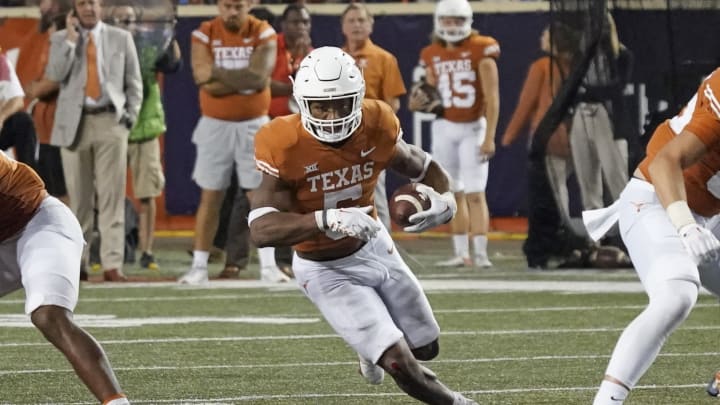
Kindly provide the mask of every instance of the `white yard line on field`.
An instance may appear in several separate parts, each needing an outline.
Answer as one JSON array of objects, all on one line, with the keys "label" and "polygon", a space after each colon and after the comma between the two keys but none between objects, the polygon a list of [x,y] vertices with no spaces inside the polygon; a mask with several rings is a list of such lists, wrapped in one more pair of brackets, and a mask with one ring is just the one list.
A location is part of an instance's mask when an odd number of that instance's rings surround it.
[{"label": "white yard line on field", "polygon": [[[252,294],[221,294],[201,295],[155,296],[119,297],[100,297],[96,298],[90,297],[80,297],[80,303],[106,303],[129,302],[154,302],[177,301],[225,300],[233,300],[267,298],[269,297],[276,298],[305,298],[303,294],[297,293],[278,294],[276,293],[256,293]],[[25,304],[25,299],[1,299],[0,304]]]},{"label": "white yard line on field", "polygon": [[[166,344],[212,342],[266,341],[332,339],[341,339],[336,334],[314,334],[312,335],[296,335],[246,336],[211,337],[160,338],[156,339],[127,339],[105,340],[100,341],[103,345],[155,344]],[[500,336],[523,335],[538,335],[545,334],[549,335],[570,334],[613,333],[623,331],[624,327],[584,328],[536,329],[496,330],[456,331],[443,331],[441,336]],[[0,348],[21,347],[32,347],[43,346],[52,347],[46,342],[6,342],[0,344]],[[684,331],[711,331],[720,330],[720,325],[715,326],[685,326],[680,329]]]},{"label": "white yard line on field", "polygon": [[[470,279],[440,280],[426,278],[420,280],[424,289],[429,292],[450,290],[455,291],[519,291],[542,292],[548,291],[582,293],[632,293],[645,292],[639,281],[569,281],[555,280],[492,280]],[[84,284],[83,288],[92,289],[108,289],[166,287],[179,290],[255,289],[260,288],[272,291],[285,291],[296,290],[300,288],[293,282],[280,284],[276,284],[252,280],[228,280],[216,281],[212,280],[207,285],[199,286],[183,286],[173,282],[131,283],[112,283]],[[704,289],[703,294],[709,294]]]},{"label": "white yard line on field", "polygon": [[[163,366],[138,366],[128,367],[116,366],[112,368],[116,371],[169,371],[202,370],[243,369],[305,368],[320,367],[346,366],[357,367],[357,361],[347,361],[345,362],[314,362],[259,364],[234,364],[193,365]],[[424,363],[431,366],[435,364],[452,364],[518,362],[582,360],[607,359],[610,354],[587,355],[557,355],[535,356],[458,359],[447,359],[435,360]],[[47,369],[40,369],[0,370],[0,376],[9,375],[34,374],[69,373],[74,372],[74,369]],[[718,356],[720,352],[699,352],[697,353],[661,353],[657,357],[665,357],[684,358]]]},{"label": "white yard line on field", "polygon": [[[382,393],[341,393],[323,394],[317,393],[295,394],[249,395],[245,396],[201,399],[175,399],[161,400],[155,399],[151,400],[133,399],[132,404],[148,403],[153,404],[163,403],[182,404],[193,404],[216,405],[240,402],[253,401],[263,401],[296,399],[300,400],[305,399],[338,398],[355,398],[360,397],[375,398],[398,397],[405,396],[405,394],[398,392],[386,392]],[[539,392],[562,392],[585,391],[597,391],[597,386],[589,387],[555,387],[477,390],[460,391],[464,394],[471,396],[484,395],[509,394],[519,394]],[[659,385],[643,385],[635,387],[635,390],[676,389],[683,389],[704,387],[706,384],[700,384],[691,383],[687,384]],[[77,405],[94,404],[94,402],[77,402],[68,405]]]}]

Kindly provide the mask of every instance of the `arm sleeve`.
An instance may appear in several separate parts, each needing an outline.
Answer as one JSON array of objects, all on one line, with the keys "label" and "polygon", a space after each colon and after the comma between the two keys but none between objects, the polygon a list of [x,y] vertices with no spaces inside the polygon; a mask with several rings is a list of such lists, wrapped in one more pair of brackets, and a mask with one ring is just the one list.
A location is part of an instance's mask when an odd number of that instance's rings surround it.
[{"label": "arm sleeve", "polygon": [[263,173],[278,178],[280,177],[279,165],[273,155],[272,136],[273,135],[271,126],[268,123],[259,130],[255,136],[255,158],[256,168]]},{"label": "arm sleeve", "polygon": [[77,54],[76,49],[82,49],[82,45],[79,38],[79,43],[71,46],[65,38],[65,30],[54,33],[51,37],[51,42],[48,60],[45,72],[45,76],[49,79],[56,82],[63,82],[69,74]]},{"label": "arm sleeve", "polygon": [[125,91],[127,99],[126,104],[127,111],[133,123],[137,121],[143,99],[143,87],[139,61],[135,45],[131,34],[124,32],[126,40],[125,59]]},{"label": "arm sleeve", "polygon": [[257,42],[255,46],[258,47],[267,43],[277,41],[277,34],[273,27],[268,23],[266,21],[262,21],[258,32]]}]

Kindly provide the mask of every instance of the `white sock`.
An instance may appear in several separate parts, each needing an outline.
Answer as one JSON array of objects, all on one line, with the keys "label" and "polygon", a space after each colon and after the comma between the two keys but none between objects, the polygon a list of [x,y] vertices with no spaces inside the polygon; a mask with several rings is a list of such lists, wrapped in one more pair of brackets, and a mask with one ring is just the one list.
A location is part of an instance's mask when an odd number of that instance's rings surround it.
[{"label": "white sock", "polygon": [[487,235],[475,235],[472,239],[474,253],[476,257],[480,257],[487,258],[487,250],[488,240]]},{"label": "white sock", "polygon": [[627,396],[630,391],[623,386],[607,380],[603,380],[594,400],[593,405],[622,405]]},{"label": "white sock", "polygon": [[277,267],[275,259],[275,247],[266,247],[264,248],[258,248],[258,253],[260,265],[261,268],[270,267]]},{"label": "white sock", "polygon": [[121,398],[116,398],[110,401],[102,403],[104,404],[102,405],[130,405],[130,404],[129,400],[125,397],[119,397]]},{"label": "white sock", "polygon": [[469,239],[467,234],[453,234],[452,238],[455,255],[458,257],[469,258]]},{"label": "white sock", "polygon": [[207,269],[208,265],[209,256],[209,252],[207,251],[194,250],[193,255],[192,268],[203,268]]}]

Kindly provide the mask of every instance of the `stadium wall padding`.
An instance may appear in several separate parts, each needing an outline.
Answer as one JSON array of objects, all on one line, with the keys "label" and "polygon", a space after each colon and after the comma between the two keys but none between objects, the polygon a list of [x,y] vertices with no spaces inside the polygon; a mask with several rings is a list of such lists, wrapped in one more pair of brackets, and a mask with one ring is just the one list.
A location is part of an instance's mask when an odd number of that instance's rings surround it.
[{"label": "stadium wall padding", "polygon": [[[720,49],[714,14],[701,11],[675,11],[672,16],[673,30],[667,30],[668,15],[661,11],[616,10],[615,15],[621,41],[635,54],[634,84],[628,88],[628,107],[639,134],[647,110],[653,110],[663,100],[672,100],[668,77],[674,65],[681,77],[690,76],[688,80],[676,83],[676,97],[683,103],[697,88],[695,69],[708,74],[717,64],[716,53],[708,54],[707,49]],[[206,17],[181,17],[178,22],[177,35],[186,62],[181,73],[166,76],[164,98],[169,127],[165,138],[166,208],[169,214],[193,214],[199,199],[199,190],[191,178],[195,149],[191,142],[192,131],[199,116],[196,85],[192,81],[189,59],[190,34]],[[514,108],[529,64],[539,55],[539,35],[550,17],[544,12],[475,14],[474,27],[484,34],[493,36],[501,43],[502,54],[498,62],[500,82],[501,111],[497,134],[499,140]],[[498,140],[496,157],[491,162],[487,196],[492,216],[523,216],[526,211],[526,143],[521,141],[509,148],[501,148]],[[411,84],[412,71],[416,64],[420,49],[428,43],[432,25],[432,15],[377,16],[372,37],[374,42],[397,56],[407,89]],[[313,44],[317,46],[343,44],[338,16],[316,14],[313,18],[312,32]],[[406,141],[413,142],[413,118],[404,105],[399,113]],[[389,193],[404,181],[390,173],[387,184]],[[423,147],[429,148],[428,135],[423,133]],[[668,47],[670,32],[674,32],[673,47]],[[674,47],[676,53],[673,65],[670,51]]]}]

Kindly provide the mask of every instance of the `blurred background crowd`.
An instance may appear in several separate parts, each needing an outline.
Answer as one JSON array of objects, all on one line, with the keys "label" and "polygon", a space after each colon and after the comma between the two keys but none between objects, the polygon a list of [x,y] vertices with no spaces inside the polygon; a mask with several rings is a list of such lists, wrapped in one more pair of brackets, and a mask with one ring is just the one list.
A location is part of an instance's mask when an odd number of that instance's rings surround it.
[{"label": "blurred background crowd", "polygon": [[[496,124],[496,154],[490,164],[486,208],[491,218],[527,218],[528,234],[524,249],[529,267],[542,269],[559,265],[584,266],[605,246],[619,265],[628,264],[620,241],[613,234],[598,244],[590,242],[579,220],[580,210],[601,207],[613,202],[643,155],[647,132],[676,112],[706,74],[718,65],[718,29],[706,11],[719,9],[718,2],[697,0],[656,2],[641,0],[587,1],[583,0],[474,2],[473,28],[499,42],[498,62],[500,111]],[[192,132],[201,116],[197,77],[193,67],[192,44],[199,26],[221,12],[214,7],[190,7],[186,4],[210,4],[191,0],[176,2],[106,0],[103,4],[103,21],[133,33],[144,91],[142,104],[153,104],[154,117],[147,138],[136,129],[127,151],[137,149],[133,144],[154,146],[138,159],[155,163],[131,183],[145,184],[135,202],[124,203],[125,235],[114,242],[126,263],[138,260],[144,268],[157,266],[152,255],[154,219],[158,215],[197,216],[196,229],[211,260],[227,249],[224,277],[233,277],[248,264],[247,229],[228,229],[228,224],[240,224],[248,209],[246,193],[234,177],[221,202],[193,182],[194,145]],[[429,128],[436,116],[409,108],[405,91],[418,82],[417,69],[421,48],[427,45],[432,31],[434,4],[419,5],[416,11],[384,13],[380,3],[354,9],[346,2],[324,1],[289,2],[249,1],[250,13],[275,28],[288,48],[279,53],[272,89],[274,103],[286,109],[269,117],[286,113],[292,90],[283,79],[309,48],[326,45],[343,46],[363,64],[370,60],[353,41],[383,49],[404,87],[383,100],[395,107],[408,141],[432,149]],[[68,200],[56,166],[59,154],[49,143],[54,110],[44,110],[48,97],[58,90],[43,80],[49,34],[65,28],[67,13],[75,3],[71,0],[5,1],[2,6],[27,6],[39,11],[40,20],[18,32],[18,19],[6,18],[0,26],[0,46],[14,65],[26,94],[19,110],[30,111],[40,147],[39,172],[48,164],[45,180],[53,194]],[[466,230],[448,229],[453,235],[453,252],[448,265],[469,266]],[[259,253],[260,258],[286,273],[290,263],[289,252]],[[122,279],[121,264],[104,265],[102,246],[88,260],[104,270],[118,269],[118,275],[107,274],[108,280]],[[524,11],[502,12],[480,6],[535,3]],[[101,210],[88,219],[98,234],[104,233],[101,224],[110,222]],[[335,10],[314,14],[312,3],[338,3]],[[207,215],[217,204],[220,228],[215,232]],[[399,180],[388,174],[387,192],[398,186]],[[359,39],[347,23],[361,26]],[[487,247],[487,239],[477,242],[478,250]],[[87,109],[93,114],[112,111],[92,109],[106,104]],[[22,145],[14,145],[16,156],[22,155]],[[112,218],[119,216],[119,207],[113,205]],[[134,167],[131,156],[127,163],[132,172]],[[498,229],[492,219],[486,227]],[[124,181],[114,186],[124,191]],[[167,143],[158,135],[168,133]],[[196,258],[197,246],[189,251]],[[485,236],[486,229],[473,232]]]}]

